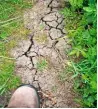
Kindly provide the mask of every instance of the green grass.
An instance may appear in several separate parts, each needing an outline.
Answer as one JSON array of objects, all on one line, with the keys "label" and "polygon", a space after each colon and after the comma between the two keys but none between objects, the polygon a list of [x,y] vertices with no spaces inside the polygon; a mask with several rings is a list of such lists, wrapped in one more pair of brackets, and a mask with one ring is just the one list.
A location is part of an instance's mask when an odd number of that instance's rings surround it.
[{"label": "green grass", "polygon": [[48,63],[46,59],[39,59],[38,63],[37,64],[37,68],[39,71],[43,71],[44,69],[48,68]]},{"label": "green grass", "polygon": [[[97,32],[97,26],[96,24],[97,20],[96,1],[94,0],[73,0],[69,0],[69,4],[71,4],[60,12],[65,16],[66,29],[67,28],[69,39],[72,46],[72,48],[68,53],[71,64],[71,65],[67,67],[71,70],[67,72],[72,72],[73,74],[72,78],[74,79],[74,89],[80,94],[81,100],[78,99],[77,101],[84,107],[97,107],[97,36],[96,38]],[[66,79],[66,73],[65,71],[61,73],[61,78],[63,81],[65,77]],[[75,61],[72,61],[73,60]]]},{"label": "green grass", "polygon": [[15,88],[21,83],[21,81],[19,77],[15,76],[14,67],[15,69],[15,61],[10,55],[10,50],[16,46],[18,41],[25,38],[29,31],[28,30],[24,28],[23,21],[23,11],[28,8],[31,8],[32,6],[32,0],[0,0],[0,95],[3,95]]},{"label": "green grass", "polygon": [[2,95],[11,90],[17,87],[17,85],[18,87],[20,83],[20,79],[14,75],[14,66],[15,68],[14,63],[12,60],[6,59],[7,60],[1,59],[0,64],[0,95]]},{"label": "green grass", "polygon": [[21,25],[20,22],[24,19],[22,18],[23,14],[22,14],[25,9],[28,8],[32,7],[32,0],[27,0],[29,1],[25,0],[8,0],[0,2],[0,38],[3,39],[7,37],[12,34],[13,30],[14,32],[16,28],[18,28],[17,26]]},{"label": "green grass", "polygon": [[32,6],[31,2],[32,4],[32,1],[30,0],[5,0],[7,1],[3,0],[5,1],[2,0],[0,3],[0,23],[3,21],[8,20],[12,18],[17,17],[19,15],[21,15],[21,13],[23,10]]}]

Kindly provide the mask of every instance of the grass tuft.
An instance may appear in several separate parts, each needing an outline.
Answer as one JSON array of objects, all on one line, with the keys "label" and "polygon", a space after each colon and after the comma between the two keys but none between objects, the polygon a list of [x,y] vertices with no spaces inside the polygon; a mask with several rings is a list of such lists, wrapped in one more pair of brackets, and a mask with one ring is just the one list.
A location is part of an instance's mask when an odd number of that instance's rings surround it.
[{"label": "grass tuft", "polygon": [[26,36],[29,32],[30,31],[24,28],[23,19],[23,11],[28,8],[31,8],[32,6],[32,0],[0,0],[0,96],[5,94],[9,91],[11,91],[11,90],[16,88],[21,82],[20,78],[16,76],[14,71],[15,67],[14,59],[10,57],[10,50],[16,46],[18,41],[22,39],[26,38]]}]

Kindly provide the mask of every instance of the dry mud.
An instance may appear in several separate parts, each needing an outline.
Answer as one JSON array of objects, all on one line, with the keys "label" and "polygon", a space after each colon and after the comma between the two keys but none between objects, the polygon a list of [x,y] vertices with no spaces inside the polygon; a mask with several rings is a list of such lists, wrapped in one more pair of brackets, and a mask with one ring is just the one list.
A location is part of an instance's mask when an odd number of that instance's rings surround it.
[{"label": "dry mud", "polygon": [[[29,29],[31,31],[29,35],[27,37],[29,38],[26,40],[21,40],[17,46],[11,51],[11,55],[15,58],[16,58],[16,64],[15,73],[21,78],[22,82],[22,83],[35,85],[34,86],[38,89],[40,96],[41,94],[41,107],[60,108],[69,108],[73,107],[74,108],[79,106],[74,102],[75,95],[72,90],[73,86],[73,85],[72,81],[68,78],[64,83],[59,82],[58,76],[61,71],[63,70],[64,66],[68,59],[66,53],[65,54],[66,49],[69,49],[70,47],[67,43],[68,39],[66,37],[66,32],[64,28],[65,27],[64,20],[63,16],[59,13],[59,10],[61,6],[61,4],[60,0],[38,0],[31,10],[27,10],[24,14],[24,22],[25,28]],[[38,63],[43,65],[43,67],[39,66],[38,68]],[[44,66],[41,62],[45,61]]]}]

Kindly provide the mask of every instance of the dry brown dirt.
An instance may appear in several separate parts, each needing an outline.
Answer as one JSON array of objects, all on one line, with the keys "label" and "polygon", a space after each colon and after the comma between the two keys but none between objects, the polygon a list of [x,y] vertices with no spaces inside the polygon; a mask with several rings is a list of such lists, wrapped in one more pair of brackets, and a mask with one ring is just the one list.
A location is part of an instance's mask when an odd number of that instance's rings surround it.
[{"label": "dry brown dirt", "polygon": [[19,76],[21,78],[22,82],[22,83],[35,85],[34,86],[38,89],[40,95],[42,96],[41,101],[41,107],[56,108],[72,108],[78,107],[77,102],[76,104],[74,100],[76,96],[73,91],[73,83],[72,81],[68,76],[66,81],[62,83],[62,82],[59,81],[58,77],[59,73],[63,70],[68,60],[68,58],[65,52],[66,50],[70,48],[71,47],[67,44],[68,38],[67,40],[66,34],[67,34],[65,30],[64,18],[59,12],[59,10],[61,6],[60,0],[38,0],[31,10],[27,10],[24,14],[24,22],[25,28],[29,29],[30,31],[29,35],[27,36],[27,40],[23,40],[19,41],[18,45],[13,49],[12,49],[11,53],[12,57],[16,58],[16,63],[15,74]]}]

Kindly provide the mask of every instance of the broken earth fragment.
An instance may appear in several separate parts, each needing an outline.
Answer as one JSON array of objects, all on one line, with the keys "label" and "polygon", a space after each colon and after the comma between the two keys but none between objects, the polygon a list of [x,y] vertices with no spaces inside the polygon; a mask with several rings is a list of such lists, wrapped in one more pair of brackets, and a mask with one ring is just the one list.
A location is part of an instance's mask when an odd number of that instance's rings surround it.
[{"label": "broken earth fragment", "polygon": [[19,42],[19,45],[12,50],[11,54],[15,59],[16,57],[16,62],[15,73],[21,78],[22,82],[23,83],[27,84],[31,84],[35,86],[41,94],[41,99],[42,103],[41,107],[49,107],[47,108],[54,107],[61,108],[66,107],[70,108],[72,107],[76,107],[78,106],[74,103],[74,99],[75,95],[73,95],[72,90],[71,91],[73,85],[70,79],[68,78],[69,81],[64,81],[62,85],[58,79],[58,75],[63,69],[65,65],[66,60],[68,60],[65,51],[65,49],[69,49],[68,46],[67,41],[69,40],[65,39],[65,33],[66,33],[64,29],[65,29],[64,19],[62,15],[60,15],[59,10],[61,0],[38,0],[37,2],[32,9],[29,10],[24,13],[24,23],[25,27],[29,29],[31,31],[29,35],[28,40],[24,40]]}]

